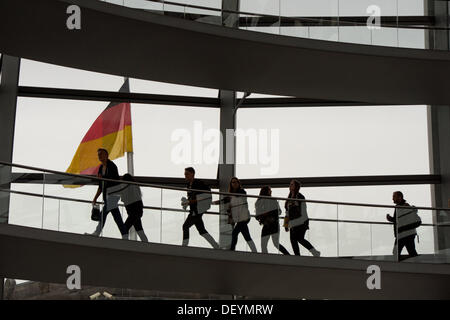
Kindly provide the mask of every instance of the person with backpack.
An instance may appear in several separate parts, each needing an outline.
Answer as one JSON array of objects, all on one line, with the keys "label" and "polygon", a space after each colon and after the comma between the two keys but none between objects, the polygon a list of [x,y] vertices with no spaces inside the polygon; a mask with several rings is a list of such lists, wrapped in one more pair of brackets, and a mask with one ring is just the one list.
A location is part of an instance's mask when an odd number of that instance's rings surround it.
[{"label": "person with backpack", "polygon": [[[118,195],[121,199],[125,206],[128,216],[124,224],[124,231],[128,234],[130,228],[134,226],[135,230],[142,242],[148,242],[148,239],[143,229],[142,224],[143,208],[142,195],[139,185],[122,183],[112,187],[108,191],[108,195]],[[129,174],[125,174],[121,180],[134,182],[134,178]]]},{"label": "person with backpack", "polygon": [[[272,241],[275,247],[285,255],[289,255],[289,253],[285,247],[279,243],[280,232],[279,217],[281,210],[277,200],[273,199],[262,198],[258,198],[255,204],[255,208],[256,218],[259,222],[263,226],[261,234],[261,253],[268,253],[267,246],[268,242],[271,237]],[[271,197],[272,193],[270,186],[263,186],[260,191],[260,196],[264,196]]]},{"label": "person with backpack", "polygon": [[242,194],[243,196],[238,195],[226,196],[222,200],[214,201],[213,204],[219,204],[222,202],[225,204],[227,212],[229,216],[229,223],[233,226],[231,246],[230,250],[234,251],[236,247],[239,233],[241,232],[252,252],[257,252],[256,247],[250,235],[248,224],[250,221],[250,214],[247,200],[246,193],[237,177],[232,177],[229,184],[228,192],[233,193]]},{"label": "person with backpack", "polygon": [[[295,200],[287,200],[285,203],[286,214],[284,227],[286,231],[290,231],[290,241],[295,255],[300,255],[300,252],[298,243],[305,247],[315,257],[320,257],[320,252],[313,247],[311,243],[304,238],[306,232],[309,228],[309,221],[306,208],[306,202]],[[299,192],[301,186],[300,182],[296,180],[291,180],[289,188],[290,192],[288,198],[303,200],[306,198]]]},{"label": "person with backpack", "polygon": [[[213,248],[218,249],[219,245],[207,231],[205,228],[204,223],[201,216],[210,208],[212,201],[211,189],[201,180],[195,178],[195,170],[191,167],[185,168],[185,169],[184,174],[188,189],[193,189],[187,191],[187,198],[183,197],[181,200],[181,204],[184,209],[189,208],[189,214],[184,223],[182,228],[183,232],[183,240],[182,245],[187,246],[189,242],[189,230],[194,224],[199,233]],[[208,192],[201,192],[201,190],[206,191]]]},{"label": "person with backpack", "polygon": [[397,207],[411,207],[409,208],[395,208],[393,216],[388,215],[387,213],[386,218],[388,221],[393,223],[395,240],[394,244],[393,255],[397,257],[397,261],[401,261],[401,252],[405,246],[408,252],[408,257],[412,257],[419,256],[415,248],[415,236],[417,235],[416,228],[421,225],[421,220],[417,213],[417,209],[407,203],[401,191],[395,191],[392,198]]},{"label": "person with backpack", "polygon": [[[118,204],[120,197],[116,195],[108,195],[108,189],[118,184],[117,182],[103,181],[99,181],[99,186],[92,202],[92,206],[94,207],[99,196],[103,194],[104,205],[96,228],[93,233],[84,233],[87,235],[100,236],[106,220],[108,213],[111,212],[123,239],[128,239],[128,234],[124,229],[124,225],[121,214],[118,208]],[[107,150],[100,147],[97,151],[98,160],[102,163],[99,167],[97,177],[114,180],[119,180],[119,175],[117,166],[109,159],[109,155]]]}]

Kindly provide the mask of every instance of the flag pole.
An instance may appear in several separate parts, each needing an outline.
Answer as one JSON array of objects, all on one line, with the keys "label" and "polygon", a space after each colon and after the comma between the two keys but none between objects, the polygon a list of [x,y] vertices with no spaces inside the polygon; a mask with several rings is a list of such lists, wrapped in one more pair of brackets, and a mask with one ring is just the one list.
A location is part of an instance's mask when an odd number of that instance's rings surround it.
[{"label": "flag pole", "polygon": [[134,176],[134,153],[132,152],[127,152],[127,171],[130,175]]},{"label": "flag pole", "polygon": [[[134,153],[132,152],[127,152],[127,171],[130,175],[134,176]],[[136,241],[137,239],[137,234],[135,230],[134,226],[132,226],[129,231],[129,239],[132,240]],[[129,81],[127,77],[125,77],[124,80],[126,81],[128,80]],[[130,105],[130,117],[131,115],[131,103]]]},{"label": "flag pole", "polygon": [[[134,161],[133,152],[127,152],[127,171],[130,175],[134,176]],[[130,229],[129,232],[129,239],[132,240],[136,241],[137,239],[137,234],[133,225]]]}]

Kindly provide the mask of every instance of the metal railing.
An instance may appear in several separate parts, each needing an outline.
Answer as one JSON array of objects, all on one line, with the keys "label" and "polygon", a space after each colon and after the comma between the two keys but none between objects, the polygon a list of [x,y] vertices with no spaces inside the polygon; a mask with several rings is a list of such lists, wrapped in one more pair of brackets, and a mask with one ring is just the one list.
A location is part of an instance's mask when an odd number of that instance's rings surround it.
[{"label": "metal railing", "polygon": [[[0,161],[0,165],[11,167],[20,168],[28,170],[38,171],[46,173],[50,173],[74,178],[92,180],[99,182],[103,181],[106,182],[130,184],[145,187],[170,190],[183,191],[193,191],[225,196],[242,196],[242,194],[227,192],[213,191],[209,191],[179,187],[169,186],[158,184],[145,183],[129,181],[109,179],[93,176],[74,174],[60,171],[48,169],[25,165],[11,163],[3,161]],[[293,200],[302,202],[334,205],[357,206],[365,207],[384,208],[408,208],[402,206],[377,204],[349,202],[329,201],[321,200],[297,199],[282,197],[272,197],[247,194],[246,198],[253,198],[272,199],[284,201]],[[450,214],[450,208],[437,207],[415,206],[415,209],[435,211],[448,211]],[[63,180],[60,184],[65,184]]]},{"label": "metal railing", "polygon": [[[318,23],[318,26],[328,22],[327,26],[346,27],[344,26],[367,27],[367,22],[349,21],[352,20],[356,20],[362,17],[355,17],[349,16],[343,17],[339,16],[335,17],[322,17],[318,18],[310,17],[294,17],[253,12],[240,11],[220,8],[210,7],[202,5],[188,4],[171,1],[159,0],[144,0],[147,2],[158,3],[164,5],[210,11],[221,13],[224,13],[240,15],[246,15],[241,18],[254,18],[258,19],[265,18],[278,20],[281,25],[281,21],[292,23],[296,26],[301,26],[303,22]],[[417,22],[420,26],[407,24],[407,21],[399,25],[399,16],[388,16],[386,17],[380,17],[391,20],[396,20],[396,24],[386,23],[380,23],[379,27],[386,28],[422,29],[427,30],[450,30],[450,27],[445,27],[427,26],[427,24],[431,24],[433,22],[424,20]],[[126,6],[125,0],[122,5]],[[186,15],[185,11],[180,13]],[[367,20],[368,17],[363,16]],[[426,16],[418,16],[422,17],[426,18]]]},{"label": "metal railing", "polygon": [[[13,176],[11,168],[19,168],[29,170],[42,172],[44,177],[43,183],[45,183],[45,174],[56,174],[60,176],[65,176],[71,179],[76,178],[78,183],[84,181],[110,182],[135,185],[140,187],[156,189],[161,192],[161,199],[152,198],[152,201],[160,201],[160,205],[144,205],[144,210],[156,211],[160,212],[160,217],[145,214],[142,218],[147,217],[154,222],[150,228],[153,233],[159,233],[159,239],[155,242],[166,243],[168,241],[163,241],[163,237],[172,239],[170,244],[177,244],[172,241],[180,232],[177,231],[176,225],[180,226],[186,218],[187,211],[185,210],[176,208],[172,205],[163,205],[163,191],[172,191],[181,192],[196,191],[200,193],[208,193],[222,197],[220,198],[234,196],[245,197],[253,200],[260,199],[270,199],[280,201],[288,201],[293,200],[310,204],[308,211],[308,220],[315,224],[312,231],[321,233],[323,238],[330,237],[322,233],[332,233],[336,236],[335,240],[331,239],[335,245],[334,253],[328,253],[327,256],[357,256],[362,254],[348,254],[348,252],[353,252],[351,246],[353,241],[360,242],[351,235],[345,234],[357,227],[357,232],[362,237],[369,237],[370,239],[370,250],[364,249],[365,254],[362,256],[375,257],[372,252],[385,252],[385,256],[390,255],[386,249],[386,242],[391,241],[386,239],[386,231],[391,229],[393,222],[381,221],[385,216],[375,214],[386,214],[381,211],[371,210],[369,216],[366,211],[357,210],[353,212],[364,214],[361,220],[348,218],[350,217],[345,218],[346,213],[352,213],[350,207],[372,209],[382,209],[386,208],[390,209],[407,208],[412,207],[349,202],[297,199],[283,197],[269,196],[261,196],[257,195],[214,191],[210,191],[154,184],[129,181],[108,179],[91,176],[73,174],[49,169],[11,163],[0,161],[0,192],[36,198],[42,198],[42,215],[38,217],[38,213],[30,207],[35,217],[32,219],[41,218],[40,225],[44,230],[44,220],[52,222],[54,224],[56,220],[53,215],[51,207],[57,206],[57,230],[60,231],[60,225],[69,232],[73,232],[82,225],[84,229],[88,228],[88,224],[91,223],[87,216],[92,201],[73,197],[64,197],[50,194],[45,188],[44,184],[42,193],[38,193],[19,190],[12,190],[9,184],[14,183],[14,179],[8,179]],[[446,234],[448,231],[446,227],[450,227],[450,221],[447,219],[434,219],[439,214],[449,217],[450,208],[424,207],[414,207],[419,210],[424,210],[430,213],[434,213],[432,223],[429,223],[430,216],[427,217],[428,221],[422,224],[423,229],[422,233],[434,230],[434,237],[437,237],[436,230]],[[65,202],[70,203],[79,203],[83,205],[82,207],[74,207],[73,210],[77,211],[82,210],[81,217],[80,215],[75,219],[84,219],[80,224],[71,226],[70,222],[73,217],[71,219],[71,207],[64,207],[70,212],[61,209],[61,205]],[[204,212],[207,217],[212,216],[210,222],[215,221],[213,229],[220,226],[217,223],[225,218],[227,214],[221,206],[220,211],[209,210]],[[182,196],[176,193],[173,194],[169,192],[166,199],[173,200],[173,196]],[[47,207],[47,201],[44,207],[44,200],[58,200]],[[382,251],[379,246],[380,236],[385,243]],[[184,214],[184,219],[182,215],[170,215],[171,212]],[[61,179],[60,183],[64,184],[69,180]],[[257,227],[253,223],[253,234]],[[26,201],[15,198],[24,204]],[[429,238],[431,234],[427,233],[425,238]],[[250,214],[250,217],[256,217],[256,214]],[[327,246],[334,246],[330,241]],[[25,217],[21,220],[26,224]],[[67,223],[60,223],[64,219]],[[64,218],[68,212],[68,218]],[[285,217],[279,216],[279,220]],[[283,232],[285,238],[288,235]],[[118,205],[123,208],[125,205]],[[149,203],[145,199],[144,203]],[[323,212],[328,213],[323,216]],[[159,218],[159,223],[155,223]],[[333,230],[333,225],[337,226]],[[36,202],[30,201],[36,205]],[[313,212],[312,216],[309,212]],[[219,220],[215,220],[218,216]],[[344,250],[340,250],[343,246]],[[165,222],[163,225],[163,218]]]}]

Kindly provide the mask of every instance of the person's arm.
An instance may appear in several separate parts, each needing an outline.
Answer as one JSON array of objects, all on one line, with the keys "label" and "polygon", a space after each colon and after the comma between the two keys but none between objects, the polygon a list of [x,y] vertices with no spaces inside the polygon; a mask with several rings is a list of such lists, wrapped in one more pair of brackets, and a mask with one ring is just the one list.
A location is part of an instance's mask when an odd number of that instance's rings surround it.
[{"label": "person's arm", "polygon": [[[200,200],[203,200],[208,197],[203,196],[204,193],[197,193],[196,191],[195,195],[195,199],[191,199],[187,201],[189,201],[189,205],[195,204],[199,202],[200,201],[196,199],[199,195],[201,198]],[[201,181],[196,185],[192,185],[191,189],[202,190],[209,191],[206,185]],[[207,193],[212,196],[209,192],[204,192]]]},{"label": "person's arm", "polygon": [[222,203],[226,203],[225,198],[223,198],[212,202],[213,205],[218,205]]},{"label": "person's arm", "polygon": [[396,223],[395,222],[395,211],[394,210],[394,215],[392,216],[391,217],[388,213],[386,216],[386,219],[390,222]]},{"label": "person's arm", "polygon": [[284,227],[286,232],[290,231],[289,230],[289,217],[287,213],[286,216],[284,218],[283,223],[283,227]]},{"label": "person's arm", "polygon": [[110,163],[110,171],[108,175],[109,177],[109,179],[118,180],[120,180],[119,171],[118,173],[118,168],[115,164],[115,163],[110,160],[109,159]]}]

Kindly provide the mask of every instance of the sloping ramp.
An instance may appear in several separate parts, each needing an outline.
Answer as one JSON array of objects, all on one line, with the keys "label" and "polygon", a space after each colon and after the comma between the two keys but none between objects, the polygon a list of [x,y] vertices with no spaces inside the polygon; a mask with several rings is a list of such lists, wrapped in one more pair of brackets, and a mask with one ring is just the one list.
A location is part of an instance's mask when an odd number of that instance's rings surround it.
[{"label": "sloping ramp", "polygon": [[[92,0],[1,0],[0,5],[0,53],[76,68],[143,79],[229,90],[301,97],[302,98],[360,102],[372,104],[450,104],[450,94],[448,78],[450,71],[450,52],[445,52],[350,44],[290,37],[234,29],[198,22],[194,22]],[[71,3],[81,7],[81,30],[67,30],[66,21],[69,16],[65,11]]]},{"label": "sloping ramp", "polygon": [[[0,277],[15,278],[54,283],[66,283],[68,276],[65,271],[69,265],[78,265],[81,269],[81,284],[134,289],[147,289],[174,292],[191,292],[213,294],[231,294],[259,297],[326,299],[450,299],[450,269],[448,265],[440,265],[405,263],[377,262],[331,258],[321,258],[255,254],[251,253],[144,243],[114,239],[102,238],[4,224],[0,224]],[[370,264],[377,264],[381,269],[381,290],[369,290],[365,284],[369,275],[365,272]]]}]

